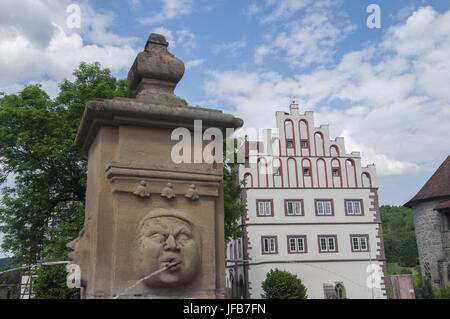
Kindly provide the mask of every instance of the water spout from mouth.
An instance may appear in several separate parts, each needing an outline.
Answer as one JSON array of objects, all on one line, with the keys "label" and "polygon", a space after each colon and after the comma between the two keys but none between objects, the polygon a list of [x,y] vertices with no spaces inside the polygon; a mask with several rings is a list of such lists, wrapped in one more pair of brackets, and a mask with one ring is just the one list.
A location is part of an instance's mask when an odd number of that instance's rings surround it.
[{"label": "water spout from mouth", "polygon": [[182,261],[177,261],[175,260],[166,265],[162,268],[144,277],[139,280],[134,284],[131,286],[127,288],[122,292],[114,297],[113,298],[113,299],[117,299],[128,291],[135,287],[140,283],[143,281],[148,279],[154,276],[155,275],[174,267],[182,263]]},{"label": "water spout from mouth", "polygon": [[182,261],[172,261],[172,262],[166,265],[167,269],[169,269],[178,265],[182,263]]}]

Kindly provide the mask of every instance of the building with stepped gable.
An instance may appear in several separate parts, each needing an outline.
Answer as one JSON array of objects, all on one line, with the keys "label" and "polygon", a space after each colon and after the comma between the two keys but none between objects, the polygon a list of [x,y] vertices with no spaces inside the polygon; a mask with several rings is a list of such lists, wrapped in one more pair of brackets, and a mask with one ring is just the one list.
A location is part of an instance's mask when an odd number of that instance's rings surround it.
[{"label": "building with stepped gable", "polygon": [[261,285],[269,271],[276,268],[296,274],[306,286],[308,298],[387,298],[387,274],[377,191],[378,187],[375,166],[361,167],[360,152],[346,153],[343,138],[330,139],[328,125],[315,126],[313,112],[299,113],[298,104],[290,104],[290,113],[276,112],[277,130],[265,130],[266,141],[245,141],[245,164],[239,166],[239,179],[244,182],[242,198],[248,211],[242,221],[243,237],[227,244],[227,278],[228,296],[235,298],[260,298],[263,292]]}]

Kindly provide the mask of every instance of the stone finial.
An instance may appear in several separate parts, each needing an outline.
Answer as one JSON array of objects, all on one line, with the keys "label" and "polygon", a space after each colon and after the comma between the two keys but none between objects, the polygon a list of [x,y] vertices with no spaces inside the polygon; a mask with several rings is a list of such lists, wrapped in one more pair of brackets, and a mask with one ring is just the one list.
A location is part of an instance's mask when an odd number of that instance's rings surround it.
[{"label": "stone finial", "polygon": [[168,43],[163,35],[152,33],[148,39],[144,51],[138,54],[128,75],[128,84],[131,89],[136,90],[136,99],[148,103],[155,104],[159,104],[171,106],[186,106],[174,93],[174,90],[177,84],[181,79],[184,74],[185,68],[183,61],[177,58],[167,50]]}]

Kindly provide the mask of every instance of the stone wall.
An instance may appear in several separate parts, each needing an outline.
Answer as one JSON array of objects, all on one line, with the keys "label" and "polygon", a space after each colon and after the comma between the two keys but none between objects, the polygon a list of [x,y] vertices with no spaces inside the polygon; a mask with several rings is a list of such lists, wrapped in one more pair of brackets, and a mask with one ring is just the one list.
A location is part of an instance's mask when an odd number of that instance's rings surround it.
[{"label": "stone wall", "polygon": [[445,257],[441,236],[441,222],[442,224],[440,213],[432,209],[437,205],[438,201],[426,201],[418,204],[412,208],[413,210],[415,229],[419,255],[421,268],[422,272],[422,276],[425,276],[424,263],[427,262],[430,264],[433,284],[438,288],[439,284],[434,283],[434,280],[441,280],[438,268],[438,261],[446,258]]}]

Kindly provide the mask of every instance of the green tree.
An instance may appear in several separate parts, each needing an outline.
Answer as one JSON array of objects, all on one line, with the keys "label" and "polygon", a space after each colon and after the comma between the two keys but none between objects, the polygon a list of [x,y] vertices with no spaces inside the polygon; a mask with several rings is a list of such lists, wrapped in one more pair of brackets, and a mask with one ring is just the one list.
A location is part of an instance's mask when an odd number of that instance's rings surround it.
[{"label": "green tree", "polygon": [[[16,255],[18,263],[32,264],[42,261],[66,260],[68,251],[65,244],[76,237],[83,223],[86,180],[87,154],[73,144],[78,127],[87,101],[101,98],[108,99],[115,97],[133,97],[134,93],[127,88],[125,80],[116,80],[107,68],[102,70],[99,63],[88,64],[83,63],[74,71],[75,81],[64,80],[60,85],[60,93],[54,101],[42,90],[40,85],[27,86],[17,94],[7,95],[0,98],[0,154],[1,164],[0,181],[5,182],[7,175],[13,175],[15,180],[14,187],[4,187],[0,210],[0,218],[1,230],[4,234],[3,249]],[[58,296],[70,296],[69,292],[61,292]],[[60,285],[59,280],[56,276],[54,284]]]},{"label": "green tree", "polygon": [[80,299],[80,293],[79,289],[68,289],[66,285],[66,279],[67,273],[64,265],[58,265],[56,266],[44,266],[40,267],[37,271],[37,278],[33,285],[33,292],[35,296],[35,299]]},{"label": "green tree", "polygon": [[431,280],[429,276],[425,276],[425,278],[423,278],[423,284],[421,288],[421,294],[420,292],[421,298],[422,299],[435,299],[435,295]]},{"label": "green tree", "polygon": [[261,285],[265,293],[260,296],[265,299],[307,299],[307,290],[301,281],[297,276],[285,271],[281,271],[277,269],[271,269],[267,275],[265,280]]},{"label": "green tree", "polygon": [[450,284],[446,284],[448,285],[443,286],[440,288],[439,297],[441,299],[450,299]]},{"label": "green tree", "polygon": [[[224,188],[225,236],[225,241],[228,242],[232,239],[242,236],[242,230],[239,224],[240,218],[244,216],[246,211],[244,205],[241,200],[241,191],[242,193],[241,185],[238,181],[238,170],[237,155],[238,151],[242,145],[242,141],[238,139],[234,139],[230,138],[228,145],[232,146],[227,149],[226,140],[224,143],[224,166],[223,170]],[[228,162],[227,159],[235,158],[232,162]]]},{"label": "green tree", "polygon": [[[16,270],[4,273],[0,275],[0,285],[4,284],[12,286],[12,290],[11,299],[15,299],[18,298],[18,286],[20,278],[20,271]],[[0,267],[0,272],[6,271],[9,269],[11,269],[15,267],[9,265],[7,266]]]},{"label": "green tree", "polygon": [[415,267],[418,263],[418,252],[412,212],[410,208],[391,206],[381,206],[380,208],[383,231],[383,235],[386,257],[388,263],[398,263],[404,267]]}]

